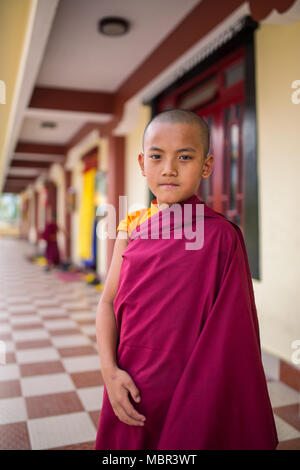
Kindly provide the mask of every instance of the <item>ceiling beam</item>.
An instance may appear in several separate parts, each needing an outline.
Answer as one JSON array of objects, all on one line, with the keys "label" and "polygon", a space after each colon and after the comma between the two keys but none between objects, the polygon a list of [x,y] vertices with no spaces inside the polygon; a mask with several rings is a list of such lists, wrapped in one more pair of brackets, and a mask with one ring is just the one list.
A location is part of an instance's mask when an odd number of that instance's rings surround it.
[{"label": "ceiling beam", "polygon": [[57,163],[63,165],[65,160],[65,157],[58,155],[39,154],[33,153],[16,153],[15,155],[14,153],[14,158],[24,161],[41,162],[45,162],[51,164]]},{"label": "ceiling beam", "polygon": [[30,184],[30,183],[35,181],[36,177],[29,176],[15,175],[9,175],[8,173],[6,180],[8,182],[16,182],[21,184],[21,182],[26,184]]},{"label": "ceiling beam", "polygon": [[2,192],[5,193],[11,193],[18,194],[25,190],[25,187],[16,187],[12,185],[5,183],[4,187]]},{"label": "ceiling beam", "polygon": [[115,94],[111,93],[94,91],[86,91],[70,89],[41,87],[35,87],[29,104],[29,108],[47,109],[65,111],[110,114],[114,113]]},{"label": "ceiling beam", "polygon": [[31,142],[27,142],[19,141],[17,144],[15,149],[15,153],[34,153],[38,154],[57,155],[65,156],[66,152],[66,147],[61,145],[55,145],[39,143]]},{"label": "ceiling beam", "polygon": [[30,183],[34,181],[34,179],[30,180],[13,179],[7,178],[4,187],[3,192],[18,192],[23,191],[27,188]]},{"label": "ceiling beam", "polygon": [[26,180],[27,181],[22,180],[8,179],[7,177],[5,185],[12,186],[19,188],[26,188],[28,186],[29,182]]},{"label": "ceiling beam", "polygon": [[27,168],[42,169],[40,170],[49,168],[52,163],[51,161],[32,161],[24,159],[25,160],[16,158],[11,161],[10,168]]}]

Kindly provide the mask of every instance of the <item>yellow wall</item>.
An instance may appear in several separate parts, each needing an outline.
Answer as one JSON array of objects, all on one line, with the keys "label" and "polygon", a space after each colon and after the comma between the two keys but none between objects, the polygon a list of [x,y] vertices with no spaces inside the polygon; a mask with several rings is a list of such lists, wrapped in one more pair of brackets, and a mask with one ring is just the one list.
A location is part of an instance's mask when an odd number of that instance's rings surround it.
[{"label": "yellow wall", "polygon": [[[76,209],[72,212],[71,223],[71,229],[72,233],[71,242],[71,260],[80,266],[81,262],[78,251],[79,243],[79,219],[80,205],[82,194],[82,176],[83,164],[81,158],[83,154],[96,145],[99,145],[99,169],[103,171],[107,171],[108,144],[106,139],[96,139],[89,142],[88,146],[81,148],[78,152],[77,160],[72,169],[72,185],[75,189],[76,195]],[[97,271],[100,276],[104,276],[106,273],[106,240],[101,240],[97,239]]]},{"label": "yellow wall", "polygon": [[22,55],[24,51],[26,34],[28,30],[31,16],[36,7],[36,0],[0,0],[0,79],[6,84],[6,104],[0,104],[0,184],[3,177],[4,156],[6,149],[6,142],[15,99],[17,91],[18,80],[22,59]]},{"label": "yellow wall", "polygon": [[261,25],[256,32],[255,44],[256,50],[256,81],[257,103],[258,145],[259,207],[261,281],[253,281],[260,324],[262,345],[266,351],[273,353],[285,360],[291,362],[292,349],[291,342],[300,338],[300,319],[299,310],[300,300],[299,277],[300,255],[299,245],[300,215],[299,207],[300,141],[300,104],[293,104],[291,98],[293,91],[291,83],[300,78],[299,44],[300,40],[300,21],[289,26],[273,25]]},{"label": "yellow wall", "polygon": [[142,176],[140,167],[138,161],[138,155],[142,150],[142,138],[145,127],[151,118],[151,107],[141,104],[139,117],[135,126],[130,133],[126,136],[125,157],[125,194],[128,198],[127,200],[128,208],[127,213],[138,209],[137,205],[144,207],[148,207],[149,190],[147,185],[146,178]]},{"label": "yellow wall", "polygon": [[79,214],[80,202],[82,191],[82,173],[83,163],[80,159],[72,170],[72,186],[74,187],[76,195],[76,209],[72,212],[71,221],[71,234],[72,232],[71,241],[71,258],[73,262],[80,265],[80,259],[78,254],[79,238],[78,240],[79,230]]}]

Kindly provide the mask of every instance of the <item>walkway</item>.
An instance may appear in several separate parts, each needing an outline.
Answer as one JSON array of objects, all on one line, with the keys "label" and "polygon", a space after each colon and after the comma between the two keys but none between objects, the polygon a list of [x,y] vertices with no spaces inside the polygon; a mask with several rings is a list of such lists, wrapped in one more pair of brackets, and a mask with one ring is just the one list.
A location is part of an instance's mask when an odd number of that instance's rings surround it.
[{"label": "walkway", "polygon": [[93,449],[102,399],[103,385],[95,333],[95,313],[100,294],[93,287],[81,282],[64,282],[58,279],[54,272],[44,272],[44,268],[25,260],[25,254],[32,254],[33,249],[27,242],[1,238],[0,246],[0,340],[4,341],[6,348],[6,365],[0,365],[0,449]]},{"label": "walkway", "polygon": [[[6,364],[0,366],[0,449],[93,449],[102,399],[103,385],[95,333],[95,313],[100,294],[92,287],[81,282],[64,282],[58,279],[55,272],[45,273],[43,268],[26,260],[25,255],[32,254],[33,248],[26,242],[12,239],[0,238],[0,340],[6,345]],[[300,449],[300,416],[299,393],[280,382],[268,381],[268,385],[280,441],[280,448]]]}]

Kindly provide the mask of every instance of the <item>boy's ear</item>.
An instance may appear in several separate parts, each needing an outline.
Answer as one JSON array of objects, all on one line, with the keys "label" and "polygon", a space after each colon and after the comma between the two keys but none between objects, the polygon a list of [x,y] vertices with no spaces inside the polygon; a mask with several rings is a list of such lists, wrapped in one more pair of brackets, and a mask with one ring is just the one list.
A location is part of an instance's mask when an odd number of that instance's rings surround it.
[{"label": "boy's ear", "polygon": [[140,167],[142,171],[142,175],[145,176],[144,167],[144,154],[142,153],[141,152],[138,156],[138,160]]},{"label": "boy's ear", "polygon": [[210,154],[206,157],[205,161],[205,165],[204,163],[202,174],[202,178],[206,178],[209,177],[212,171],[213,167],[214,160],[214,156],[211,154]]}]

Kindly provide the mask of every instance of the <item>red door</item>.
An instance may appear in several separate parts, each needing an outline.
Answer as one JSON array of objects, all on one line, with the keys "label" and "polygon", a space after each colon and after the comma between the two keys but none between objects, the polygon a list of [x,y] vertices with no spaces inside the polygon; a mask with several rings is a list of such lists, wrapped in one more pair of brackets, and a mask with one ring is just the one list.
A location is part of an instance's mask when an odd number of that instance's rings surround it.
[{"label": "red door", "polygon": [[242,228],[244,225],[244,220],[243,216],[244,212],[243,161],[242,135],[243,115],[244,111],[243,102],[240,98],[223,104],[214,104],[196,111],[200,115],[204,118],[209,126],[211,133],[211,139],[210,152],[214,157],[214,163],[212,172],[210,176],[201,180],[198,192],[199,197],[215,210],[222,213],[230,220],[238,225]]}]

